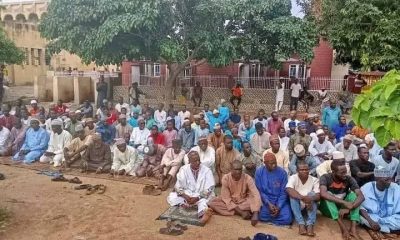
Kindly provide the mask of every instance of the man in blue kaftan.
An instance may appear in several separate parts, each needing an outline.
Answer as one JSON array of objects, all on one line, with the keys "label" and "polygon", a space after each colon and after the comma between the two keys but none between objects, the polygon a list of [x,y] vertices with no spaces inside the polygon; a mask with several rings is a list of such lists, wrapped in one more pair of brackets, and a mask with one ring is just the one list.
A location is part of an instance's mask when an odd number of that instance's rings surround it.
[{"label": "man in blue kaftan", "polygon": [[366,184],[360,188],[365,197],[365,200],[360,207],[361,223],[367,227],[369,233],[373,239],[382,239],[384,238],[383,234],[399,233],[400,229],[400,186],[392,182],[392,172],[388,167],[376,166],[374,171],[375,181]]},{"label": "man in blue kaftan", "polygon": [[286,171],[282,168],[277,166],[277,162],[274,154],[270,153],[266,153],[263,158],[264,160],[264,166],[259,167],[256,171],[255,178],[256,186],[259,190],[262,202],[262,205],[259,216],[260,221],[270,222],[276,225],[290,225],[292,222],[292,214],[287,194],[285,189],[288,181],[288,177]]},{"label": "man in blue kaftan", "polygon": [[39,159],[41,155],[45,152],[48,146],[49,139],[49,135],[46,130],[40,127],[40,123],[38,119],[32,118],[30,121],[30,128],[26,132],[25,139],[20,151],[14,155],[13,160],[19,161],[23,161],[25,163],[31,163]]}]

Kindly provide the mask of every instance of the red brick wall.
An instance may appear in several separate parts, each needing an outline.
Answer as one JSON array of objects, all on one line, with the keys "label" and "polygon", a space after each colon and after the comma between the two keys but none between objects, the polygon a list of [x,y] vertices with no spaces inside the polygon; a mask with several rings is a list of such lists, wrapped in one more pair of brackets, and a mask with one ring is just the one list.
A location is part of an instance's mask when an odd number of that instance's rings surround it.
[{"label": "red brick wall", "polygon": [[130,79],[131,72],[131,68],[132,62],[127,61],[123,61],[122,64],[121,68],[122,76],[122,85],[130,85],[131,77]]},{"label": "red brick wall", "polygon": [[239,72],[239,65],[236,63],[226,66],[227,67],[217,68],[212,66],[207,63],[205,63],[201,65],[194,67],[197,68],[192,71],[195,72],[195,75],[222,75],[227,76],[232,75],[233,77],[237,77]]},{"label": "red brick wall", "polygon": [[333,57],[333,50],[329,43],[326,41],[321,39],[319,45],[314,50],[314,58],[311,64],[311,77],[319,77],[330,78],[331,76]]}]

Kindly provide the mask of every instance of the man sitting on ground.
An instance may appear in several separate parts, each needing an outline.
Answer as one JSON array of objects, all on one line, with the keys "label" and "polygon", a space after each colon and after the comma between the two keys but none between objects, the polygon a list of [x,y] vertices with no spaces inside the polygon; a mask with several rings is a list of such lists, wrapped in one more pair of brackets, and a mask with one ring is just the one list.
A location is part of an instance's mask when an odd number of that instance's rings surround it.
[{"label": "man sitting on ground", "polygon": [[143,161],[136,171],[136,176],[139,177],[153,177],[153,176],[159,179],[161,176],[160,171],[154,171],[155,168],[161,164],[162,159],[164,154],[167,149],[162,145],[155,144],[151,144],[144,147],[144,153],[145,153]]},{"label": "man sitting on ground", "polygon": [[345,157],[345,158],[347,165],[350,161],[358,159],[357,148],[353,143],[352,144],[354,138],[352,135],[348,134],[349,135],[345,135],[342,142],[337,144],[336,145],[335,147],[337,151],[343,152]]},{"label": "man sitting on ground", "polygon": [[373,240],[378,240],[391,238],[396,239],[399,237],[389,235],[387,234],[393,233],[400,234],[400,187],[396,184],[392,182],[392,175],[390,170],[380,166],[377,166],[374,171],[375,181],[367,183],[361,188],[361,190],[366,199],[361,205],[360,213],[361,215],[361,223],[368,228],[368,232]]},{"label": "man sitting on ground", "polygon": [[297,144],[299,145],[296,145],[294,150],[295,154],[292,158],[289,165],[289,174],[292,175],[298,173],[298,171],[297,167],[299,163],[303,163],[307,165],[308,167],[309,174],[313,176],[317,176],[316,169],[318,165],[317,162],[314,157],[306,155],[306,152],[303,146],[304,145]]},{"label": "man sitting on ground", "polygon": [[332,152],[336,151],[335,150],[335,147],[326,138],[325,131],[324,133],[323,129],[318,129],[316,133],[317,136],[317,140],[314,139],[311,143],[308,150],[310,154],[318,160],[318,163],[321,163],[325,161],[330,159]]},{"label": "man sitting on ground", "polygon": [[136,149],[141,148],[143,148],[147,143],[148,138],[150,134],[150,130],[145,127],[145,123],[144,119],[139,119],[138,121],[139,127],[134,128],[131,135],[130,140],[130,145],[135,147]]},{"label": "man sitting on ground", "polygon": [[255,182],[258,190],[259,190],[262,202],[262,206],[260,211],[259,218],[262,221],[266,222],[270,222],[277,225],[290,225],[292,222],[292,215],[289,203],[287,194],[285,190],[288,180],[287,174],[284,169],[278,167],[275,155],[271,153],[266,153],[264,156],[264,166],[260,167],[256,170],[255,178]]},{"label": "man sitting on ground", "polygon": [[31,118],[30,121],[30,128],[26,131],[24,144],[22,145],[21,149],[18,153],[14,155],[13,160],[24,161],[24,163],[31,163],[39,159],[43,154],[47,148],[49,140],[49,136],[46,130],[39,127],[40,121],[36,118]]},{"label": "man sitting on ground", "polygon": [[287,172],[289,172],[288,166],[289,164],[289,157],[288,153],[281,150],[280,149],[280,141],[278,136],[277,135],[273,135],[270,139],[270,144],[271,148],[267,149],[269,150],[264,151],[263,155],[265,155],[267,153],[271,153],[275,155],[277,163],[278,166],[282,168]]},{"label": "man sitting on ground", "polygon": [[200,221],[203,225],[209,220],[212,215],[212,210],[208,208],[208,202],[214,195],[214,190],[215,184],[213,175],[210,169],[200,163],[200,155],[196,152],[189,152],[189,164],[182,167],[177,176],[177,181],[175,185],[175,191],[170,193],[167,199],[168,203],[172,206],[178,206],[186,208],[196,205],[198,209],[198,216],[201,220]]},{"label": "man sitting on ground", "polygon": [[[332,173],[331,164],[335,161],[345,162],[344,154],[343,153],[338,151],[334,151],[332,154],[332,156],[333,160],[327,160],[320,164],[316,169],[317,176],[319,177],[319,178],[325,174],[330,173]],[[346,163],[347,173],[350,177],[350,174],[351,176],[349,164],[348,166]]]},{"label": "man sitting on ground", "polygon": [[[213,171],[214,174],[215,170],[215,151],[212,147],[208,146],[207,136],[201,136],[198,141],[198,145],[192,148],[189,152],[190,152],[194,151],[199,153],[200,159],[201,164],[202,164],[209,168]],[[184,162],[185,164],[189,164],[189,160],[188,155],[187,153],[184,158]]]},{"label": "man sitting on ground", "polygon": [[271,134],[265,131],[263,126],[261,122],[259,122],[255,124],[256,133],[254,133],[251,137],[250,143],[251,143],[253,151],[261,158],[264,151],[265,151],[270,148],[270,140]]},{"label": "man sitting on ground", "polygon": [[214,127],[214,132],[209,135],[208,139],[209,145],[215,149],[216,150],[221,146],[222,146],[224,139],[225,135],[222,132],[221,126],[218,124],[217,123]]},{"label": "man sitting on ground", "polygon": [[127,146],[126,142],[124,138],[118,138],[115,143],[116,147],[114,148],[113,157],[113,162],[111,168],[110,174],[115,175],[126,175],[135,176],[135,172],[137,167],[138,167],[138,158],[136,149],[130,146]]},{"label": "man sitting on ground", "polygon": [[[323,175],[320,179],[320,193],[322,199],[320,203],[320,210],[322,214],[338,222],[344,240],[352,237],[357,240],[363,239],[358,234],[356,226],[360,220],[359,207],[364,200],[364,196],[353,177],[347,175],[347,170],[344,160],[341,161],[333,161],[331,165],[332,173]],[[349,215],[351,223],[350,233],[344,223],[343,219],[345,215]]]},{"label": "man sitting on ground", "polygon": [[369,182],[374,181],[374,171],[375,167],[374,163],[370,162],[369,159],[369,155],[368,148],[364,145],[365,146],[360,146],[358,149],[358,158],[359,159],[350,161],[350,168],[352,177],[355,178],[355,179],[360,187]]},{"label": "man sitting on ground", "polygon": [[0,122],[0,156],[10,156],[10,149],[11,143],[10,139],[11,135],[10,131],[8,128],[4,127],[3,123]]},{"label": "man sitting on ground", "polygon": [[223,175],[230,173],[231,169],[231,165],[233,161],[238,160],[240,160],[240,154],[237,150],[233,148],[233,141],[231,136],[225,136],[224,138],[224,142],[223,146],[219,147],[216,152],[216,159],[215,163],[216,167],[216,171],[218,176],[218,183],[220,184],[222,180]]},{"label": "man sitting on ground", "polygon": [[160,171],[162,174],[159,182],[158,187],[159,188],[163,191],[167,190],[172,180],[174,179],[182,164],[185,153],[185,151],[181,148],[182,144],[181,140],[177,139],[175,139],[172,143],[173,146],[167,150],[164,154],[160,165],[153,170],[154,171]]},{"label": "man sitting on ground", "polygon": [[300,144],[304,146],[305,150],[309,151],[308,150],[311,143],[312,139],[309,135],[306,134],[307,128],[306,130],[306,125],[304,122],[300,122],[298,126],[298,130],[299,132],[294,135],[290,137],[289,146],[289,153],[291,158],[294,154],[294,147],[298,144]]},{"label": "man sitting on ground", "polygon": [[110,171],[112,161],[111,157],[111,153],[110,146],[104,143],[101,138],[101,134],[96,134],[92,136],[92,144],[90,144],[82,157],[82,162],[81,166],[82,168],[82,172],[95,171],[97,174],[102,173],[106,173]]},{"label": "man sitting on ground", "polygon": [[222,179],[221,195],[219,197],[215,198],[209,203],[209,207],[219,214],[226,216],[238,215],[247,220],[251,219],[251,223],[254,227],[258,222],[258,217],[261,206],[261,201],[259,193],[253,179],[248,175],[242,172],[243,170],[243,163],[237,160],[232,163],[232,168],[231,173],[225,175]]},{"label": "man sitting on ground", "polygon": [[[308,164],[304,162],[297,162],[297,174],[290,176],[288,182],[286,186],[286,190],[290,198],[290,203],[293,214],[296,221],[299,226],[299,235],[307,235],[311,237],[315,236],[314,230],[314,226],[316,222],[317,204],[320,198],[319,189],[319,180],[308,173],[310,173]],[[303,211],[307,213],[307,221],[303,216]]]},{"label": "man sitting on ground", "polygon": [[133,128],[128,124],[127,123],[127,117],[125,114],[121,114],[120,116],[119,114],[119,124],[115,127],[116,131],[116,138],[122,138],[126,140],[126,142],[128,142],[130,137],[133,130]]},{"label": "man sitting on ground", "polygon": [[183,126],[182,126],[183,128],[179,130],[178,134],[178,138],[182,141],[182,148],[186,153],[194,146],[195,134],[194,130],[191,127],[190,121],[189,120],[185,120]]},{"label": "man sitting on ground", "polygon": [[257,168],[263,164],[261,158],[262,157],[260,157],[252,151],[251,145],[250,143],[245,141],[245,142],[242,143],[242,146],[243,152],[240,157],[240,161],[243,163],[244,167],[244,172],[249,175],[253,178],[255,177],[256,168]]},{"label": "man sitting on ground", "polygon": [[62,166],[60,165],[65,161],[64,156],[64,148],[69,145],[72,139],[71,135],[68,131],[64,130],[63,129],[63,123],[62,121],[58,119],[54,119],[51,123],[52,129],[52,131],[46,152],[40,157],[40,162],[43,163],[47,163],[54,164],[54,167]]},{"label": "man sitting on ground", "polygon": [[[75,133],[77,137],[71,140],[71,142],[64,149],[64,155],[65,163],[67,168],[72,167],[79,167],[81,157],[84,153],[90,143],[91,139],[91,136],[85,136],[85,132],[83,127],[82,125],[78,125],[75,129]],[[78,166],[77,164],[73,163],[78,163]]]}]

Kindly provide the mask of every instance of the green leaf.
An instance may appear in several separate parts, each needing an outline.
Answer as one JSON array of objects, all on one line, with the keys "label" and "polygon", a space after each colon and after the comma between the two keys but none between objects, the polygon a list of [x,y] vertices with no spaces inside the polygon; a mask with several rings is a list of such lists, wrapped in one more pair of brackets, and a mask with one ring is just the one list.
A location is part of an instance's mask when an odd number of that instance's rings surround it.
[{"label": "green leaf", "polygon": [[353,121],[357,124],[355,125],[361,125],[360,122],[360,110],[357,108],[353,108],[351,113]]},{"label": "green leaf", "polygon": [[377,140],[378,144],[381,146],[385,146],[391,141],[393,137],[389,131],[387,131],[384,127],[380,127],[375,131],[375,135],[374,135]]},{"label": "green leaf", "polygon": [[369,112],[367,112],[361,111],[360,114],[360,124],[362,127],[366,129],[369,128],[369,124],[368,126],[369,120],[368,121],[369,117]]},{"label": "green leaf", "polygon": [[361,104],[361,110],[365,111],[369,111],[370,107],[371,109],[371,103],[373,102],[369,99],[365,99]]},{"label": "green leaf", "polygon": [[385,90],[384,95],[386,100],[388,100],[392,95],[392,94],[396,92],[398,85],[394,84],[393,85],[389,85]]},{"label": "green leaf", "polygon": [[368,117],[374,118],[374,117],[391,116],[394,114],[394,109],[393,109],[389,107],[386,106],[381,108],[375,109],[374,109]]},{"label": "green leaf", "polygon": [[355,102],[354,100],[353,108],[360,108],[360,106],[365,99],[365,96],[364,95],[360,95],[356,97]]},{"label": "green leaf", "polygon": [[372,118],[370,126],[371,126],[372,131],[374,131],[380,127],[383,126],[385,122],[385,118],[383,117],[375,117],[377,118]]}]

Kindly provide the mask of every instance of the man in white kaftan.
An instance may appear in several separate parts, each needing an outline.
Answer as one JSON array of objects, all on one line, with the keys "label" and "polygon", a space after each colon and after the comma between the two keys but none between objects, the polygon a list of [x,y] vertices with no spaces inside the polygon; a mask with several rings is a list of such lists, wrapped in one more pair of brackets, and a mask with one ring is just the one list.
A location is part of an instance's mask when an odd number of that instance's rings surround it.
[{"label": "man in white kaftan", "polygon": [[168,203],[172,206],[191,207],[189,206],[197,205],[198,209],[198,217],[201,218],[201,222],[204,224],[208,221],[212,214],[212,211],[208,207],[208,202],[215,196],[214,192],[215,184],[214,178],[211,170],[200,163],[200,155],[196,152],[189,152],[189,164],[182,167],[181,168],[177,175],[177,181],[175,187],[175,191],[170,193],[167,199]]},{"label": "man in white kaftan", "polygon": [[[214,148],[208,145],[207,137],[203,136],[201,136],[198,142],[198,146],[193,147],[189,152],[189,153],[193,151],[198,152],[200,157],[200,163],[204,165],[209,168],[213,171],[214,174],[215,170],[215,152]],[[187,153],[184,158],[184,165],[189,164],[189,158]]]},{"label": "man in white kaftan", "polygon": [[65,162],[64,155],[64,150],[70,143],[72,139],[72,135],[67,131],[63,129],[63,122],[59,119],[55,119],[51,121],[52,131],[48,145],[48,147],[44,154],[40,158],[40,163],[47,163],[54,164],[55,167],[61,166],[62,162]]},{"label": "man in white kaftan", "polygon": [[113,155],[113,161],[111,169],[111,174],[117,175],[127,175],[136,176],[135,172],[138,167],[139,167],[141,162],[139,162],[137,151],[136,149],[130,146],[128,146],[123,138],[120,138],[116,140],[116,147],[114,148]]}]

